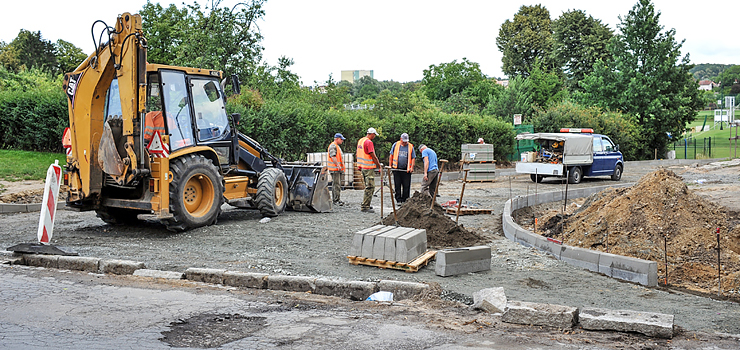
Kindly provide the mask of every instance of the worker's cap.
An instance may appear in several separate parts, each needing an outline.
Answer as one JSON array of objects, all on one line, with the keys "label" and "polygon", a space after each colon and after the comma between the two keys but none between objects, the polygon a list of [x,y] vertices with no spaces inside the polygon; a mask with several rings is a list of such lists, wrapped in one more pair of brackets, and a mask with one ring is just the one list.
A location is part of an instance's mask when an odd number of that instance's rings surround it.
[{"label": "worker's cap", "polygon": [[367,134],[372,134],[379,135],[379,134],[376,130],[376,129],[371,127],[367,130]]},{"label": "worker's cap", "polygon": [[334,136],[334,138],[339,138],[343,140],[345,140],[345,137],[340,133],[336,133]]},{"label": "worker's cap", "polygon": [[402,133],[400,137],[401,141],[406,142],[410,141],[409,140],[409,135],[406,133]]},{"label": "worker's cap", "polygon": [[476,141],[479,143],[485,142],[484,141],[484,139],[482,138],[480,138]]}]

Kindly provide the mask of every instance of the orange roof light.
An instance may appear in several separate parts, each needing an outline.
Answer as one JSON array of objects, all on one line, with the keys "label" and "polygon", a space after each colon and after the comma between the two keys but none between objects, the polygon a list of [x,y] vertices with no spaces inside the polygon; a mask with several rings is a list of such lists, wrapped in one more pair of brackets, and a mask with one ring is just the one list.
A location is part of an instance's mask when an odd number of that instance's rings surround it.
[{"label": "orange roof light", "polygon": [[589,128],[582,128],[584,129],[578,128],[561,128],[560,131],[562,133],[593,133],[593,129]]}]

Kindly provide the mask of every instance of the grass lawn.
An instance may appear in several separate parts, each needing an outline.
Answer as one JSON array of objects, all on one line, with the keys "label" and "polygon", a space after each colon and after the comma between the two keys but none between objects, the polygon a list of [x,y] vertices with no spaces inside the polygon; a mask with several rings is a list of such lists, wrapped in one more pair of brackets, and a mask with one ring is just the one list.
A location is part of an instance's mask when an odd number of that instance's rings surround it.
[{"label": "grass lawn", "polygon": [[[740,130],[734,128],[730,129],[726,123],[721,127],[714,124],[714,111],[700,111],[698,115],[693,122],[687,124],[687,128],[698,127],[700,130],[703,125],[709,126],[711,130],[685,134],[688,138],[692,138],[696,145],[696,158],[708,158],[708,151],[709,138],[711,138],[711,158],[733,158],[735,154],[734,142],[729,141],[729,137],[734,137],[736,130],[740,136]],[[684,142],[682,138],[675,143],[676,158],[694,158],[694,144],[690,141],[684,147]],[[738,140],[738,154],[740,154],[740,140]],[[674,144],[669,144],[669,149],[674,149]],[[706,116],[706,125],[704,123]],[[732,135],[729,134],[732,130]]]},{"label": "grass lawn", "polygon": [[59,153],[53,153],[26,151],[8,150],[0,150],[0,180],[12,181],[29,180],[44,180],[49,166],[54,163],[54,160],[59,160],[60,165],[66,164],[66,155]]}]

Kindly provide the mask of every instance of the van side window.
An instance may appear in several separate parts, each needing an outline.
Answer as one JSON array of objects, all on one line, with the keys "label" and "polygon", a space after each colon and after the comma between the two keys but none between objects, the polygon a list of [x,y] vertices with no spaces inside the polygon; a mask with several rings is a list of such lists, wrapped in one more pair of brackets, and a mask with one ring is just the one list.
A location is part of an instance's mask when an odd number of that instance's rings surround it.
[{"label": "van side window", "polygon": [[614,146],[609,139],[602,139],[602,144],[604,152],[614,152]]},{"label": "van side window", "polygon": [[601,138],[597,137],[594,137],[593,140],[593,151],[594,153],[603,151],[601,142]]}]

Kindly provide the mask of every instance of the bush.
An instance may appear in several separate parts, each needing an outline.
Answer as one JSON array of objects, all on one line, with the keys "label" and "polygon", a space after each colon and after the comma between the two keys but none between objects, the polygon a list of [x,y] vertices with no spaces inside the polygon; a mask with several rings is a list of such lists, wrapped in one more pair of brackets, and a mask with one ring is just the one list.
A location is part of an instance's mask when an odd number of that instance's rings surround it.
[{"label": "bush", "polygon": [[641,130],[633,117],[617,112],[603,111],[597,107],[586,107],[567,100],[544,110],[537,110],[532,121],[535,132],[558,132],[562,128],[592,128],[594,132],[608,136],[613,141],[620,145],[620,150],[624,156],[625,160],[636,160],[640,146],[643,141]]}]

